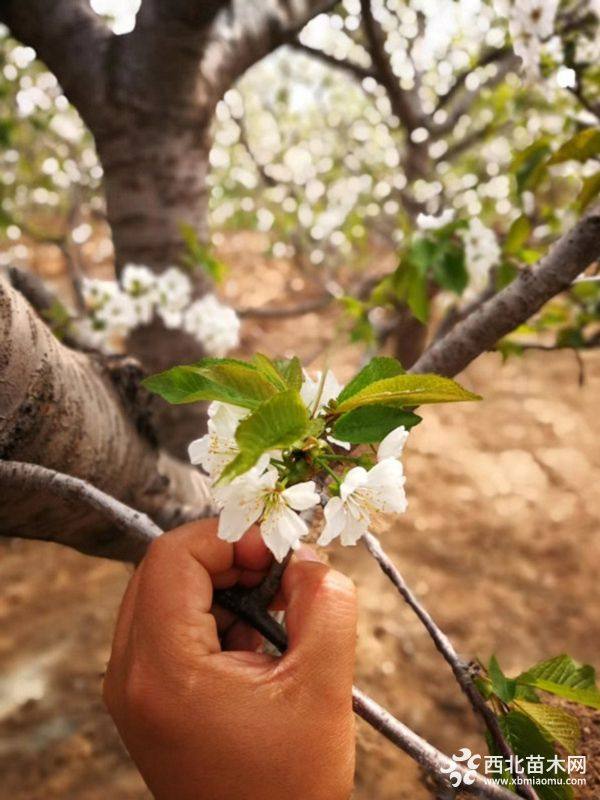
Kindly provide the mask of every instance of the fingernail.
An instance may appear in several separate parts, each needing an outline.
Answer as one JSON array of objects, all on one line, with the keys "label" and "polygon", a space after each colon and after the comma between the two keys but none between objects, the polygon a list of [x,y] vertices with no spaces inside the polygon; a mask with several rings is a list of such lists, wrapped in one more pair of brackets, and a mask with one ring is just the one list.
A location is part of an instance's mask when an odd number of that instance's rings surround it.
[{"label": "fingernail", "polygon": [[295,552],[294,554],[297,559],[302,561],[306,561],[324,563],[319,553],[312,548],[307,545],[301,545]]}]

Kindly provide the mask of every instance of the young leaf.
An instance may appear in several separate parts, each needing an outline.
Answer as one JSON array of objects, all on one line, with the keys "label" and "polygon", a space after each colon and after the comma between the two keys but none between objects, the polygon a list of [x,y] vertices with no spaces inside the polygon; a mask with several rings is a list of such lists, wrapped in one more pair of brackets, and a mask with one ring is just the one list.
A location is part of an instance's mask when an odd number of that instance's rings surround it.
[{"label": "young leaf", "polygon": [[289,388],[288,384],[275,365],[268,357],[260,353],[256,353],[253,357],[252,361],[258,370],[280,391],[284,391]]},{"label": "young leaf", "polygon": [[494,693],[504,702],[508,704],[515,698],[516,681],[504,675],[495,656],[492,656],[490,660],[488,670]]},{"label": "young leaf", "polygon": [[539,663],[516,678],[518,683],[530,686],[596,709],[600,709],[600,693],[595,682],[595,669],[589,665],[580,665],[567,655],[563,654],[553,658]]},{"label": "young leaf", "polygon": [[600,154],[600,128],[595,127],[593,128],[588,128],[579,132],[560,147],[548,161],[548,165],[558,164],[570,160],[575,160],[580,162],[584,162]]},{"label": "young leaf", "polygon": [[251,365],[233,360],[213,360],[207,359],[195,365],[175,367],[164,372],[146,378],[142,383],[146,388],[162,397],[170,403],[177,404],[216,400],[251,409],[258,407],[263,401],[277,393],[277,388]]},{"label": "young leaf", "polygon": [[453,292],[458,295],[461,295],[467,286],[469,278],[466,267],[466,263],[464,247],[458,245],[453,242],[449,242],[440,248],[433,263],[433,274],[435,279],[440,286]]},{"label": "young leaf", "polygon": [[548,738],[564,747],[570,753],[574,753],[577,749],[580,737],[580,729],[577,719],[572,715],[562,709],[542,703],[537,703],[520,700],[515,702],[515,707],[527,715]]},{"label": "young leaf", "polygon": [[531,718],[521,712],[514,710],[499,718],[500,726],[511,748],[515,754],[526,760],[528,756],[541,756],[543,760],[544,773],[535,777],[552,779],[546,785],[540,781],[536,783],[535,790],[541,800],[572,800],[573,794],[571,787],[566,784],[567,774],[562,771],[555,772],[550,766],[555,754],[553,745],[540,730]]},{"label": "young leaf", "polygon": [[432,374],[419,375],[413,374],[405,374],[373,382],[356,394],[338,404],[337,411],[342,413],[361,406],[378,404],[411,407],[426,403],[451,402],[478,400],[482,398],[466,390],[453,380]]},{"label": "young leaf", "polygon": [[308,433],[309,418],[307,409],[298,392],[290,389],[275,395],[264,402],[249,416],[242,420],[238,426],[235,436],[240,452],[233,461],[228,464],[219,479],[219,483],[226,483],[251,468],[265,451],[288,448]]},{"label": "young leaf", "polygon": [[346,413],[336,420],[332,432],[336,439],[354,444],[378,443],[393,430],[402,425],[408,429],[412,428],[421,421],[421,417],[413,413],[394,407],[378,405],[360,407]]},{"label": "young leaf", "polygon": [[337,402],[341,403],[359,392],[369,385],[377,381],[403,374],[404,370],[398,360],[388,357],[375,357],[359,371],[349,383],[345,387],[337,398]]},{"label": "young leaf", "polygon": [[577,204],[579,212],[582,213],[588,206],[600,193],[600,169],[599,171],[584,179],[581,191],[577,200]]},{"label": "young leaf", "polygon": [[524,214],[514,220],[506,236],[503,249],[505,254],[510,255],[518,255],[528,240],[530,236],[532,228],[530,221]]},{"label": "young leaf", "polygon": [[302,368],[299,358],[295,356],[290,360],[280,359],[273,362],[278,371],[286,382],[289,388],[300,390],[303,380]]}]

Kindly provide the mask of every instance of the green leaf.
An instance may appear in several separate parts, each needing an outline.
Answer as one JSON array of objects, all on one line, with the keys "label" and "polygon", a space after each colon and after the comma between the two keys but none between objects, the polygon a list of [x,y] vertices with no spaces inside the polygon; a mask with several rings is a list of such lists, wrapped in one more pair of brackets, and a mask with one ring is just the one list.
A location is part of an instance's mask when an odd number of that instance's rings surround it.
[{"label": "green leaf", "polygon": [[405,372],[400,362],[393,358],[387,357],[375,357],[358,372],[349,382],[340,393],[337,399],[338,404],[346,400],[359,392],[369,385],[375,382],[383,379],[397,376]]},{"label": "green leaf", "polygon": [[337,411],[341,413],[362,406],[377,404],[388,405],[398,405],[412,407],[426,403],[455,402],[481,399],[481,397],[466,390],[453,380],[432,374],[419,375],[411,374],[404,374],[374,382],[338,405]]},{"label": "green leaf", "polygon": [[561,745],[570,753],[574,753],[577,749],[580,738],[580,729],[577,719],[572,715],[562,709],[542,703],[529,702],[525,700],[519,700],[514,703],[515,707],[530,717],[547,737]]},{"label": "green leaf", "polygon": [[143,381],[143,385],[151,391],[161,396],[170,403],[177,404],[216,400],[251,409],[258,407],[263,401],[277,393],[277,388],[253,366],[244,362],[227,359],[207,359],[195,365],[179,366],[147,378]]},{"label": "green leaf", "polygon": [[535,790],[541,800],[571,800],[573,793],[571,787],[564,783],[568,776],[562,771],[549,770],[549,766],[555,754],[554,748],[552,744],[531,718],[519,711],[513,710],[499,718],[499,723],[510,746],[514,753],[524,759],[528,756],[542,756],[545,773],[532,777],[545,778],[561,781],[557,784],[537,782],[535,786]]},{"label": "green leaf", "polygon": [[450,241],[445,247],[440,249],[433,263],[433,274],[436,281],[441,287],[460,295],[462,294],[468,283],[469,278],[466,266],[464,247],[458,245]]},{"label": "green leaf", "polygon": [[600,128],[599,127],[588,128],[579,132],[560,147],[548,161],[548,165],[562,163],[569,160],[575,160],[580,162],[584,162],[600,154]]},{"label": "green leaf", "polygon": [[290,388],[287,382],[275,365],[268,357],[260,353],[256,353],[252,359],[254,366],[280,391],[284,391],[289,388]]},{"label": "green leaf", "polygon": [[540,182],[546,172],[547,162],[547,157],[552,153],[547,138],[542,138],[517,154],[514,159],[511,168],[515,175],[518,192],[521,193],[527,189],[534,189]]},{"label": "green leaf", "polygon": [[378,405],[357,408],[341,416],[334,425],[332,432],[336,439],[354,444],[378,443],[393,430],[402,425],[408,429],[412,428],[421,421],[421,417],[411,412],[405,411],[398,408]]},{"label": "green leaf", "polygon": [[541,662],[515,678],[518,683],[528,685],[564,698],[593,708],[600,709],[600,693],[595,682],[595,671],[592,666],[579,664],[565,653],[554,658]]},{"label": "green leaf", "polygon": [[216,283],[221,283],[226,276],[228,271],[227,266],[213,255],[208,247],[199,240],[197,231],[195,227],[187,223],[182,223],[178,226],[185,246],[185,251],[182,256],[182,263],[191,270],[199,268],[210,278]]},{"label": "green leaf", "polygon": [[497,292],[509,285],[517,276],[519,272],[518,268],[509,262],[504,260],[499,266],[496,272],[495,279],[495,286]]},{"label": "green leaf", "polygon": [[508,678],[503,673],[495,656],[492,656],[490,660],[488,670],[494,693],[503,701],[508,704],[514,699],[516,688],[516,681]]},{"label": "green leaf", "polygon": [[518,255],[530,237],[532,228],[531,223],[524,214],[514,220],[505,238],[503,250],[506,255]]},{"label": "green leaf", "polygon": [[240,452],[225,468],[217,483],[225,483],[253,467],[264,452],[271,450],[288,448],[307,434],[309,427],[309,418],[307,409],[297,390],[289,389],[270,398],[260,405],[252,414],[241,421],[237,428],[235,436]]},{"label": "green leaf", "polygon": [[281,376],[284,378],[289,388],[300,390],[303,380],[303,376],[301,363],[297,356],[290,359],[280,359],[273,362]]},{"label": "green leaf", "polygon": [[577,200],[577,205],[579,212],[583,212],[589,205],[600,193],[600,170],[594,174],[586,178],[583,182],[582,188]]},{"label": "green leaf", "polygon": [[405,298],[407,304],[414,317],[423,324],[427,323],[429,316],[429,308],[430,304],[428,292],[428,282],[426,276],[415,273],[407,286]]}]

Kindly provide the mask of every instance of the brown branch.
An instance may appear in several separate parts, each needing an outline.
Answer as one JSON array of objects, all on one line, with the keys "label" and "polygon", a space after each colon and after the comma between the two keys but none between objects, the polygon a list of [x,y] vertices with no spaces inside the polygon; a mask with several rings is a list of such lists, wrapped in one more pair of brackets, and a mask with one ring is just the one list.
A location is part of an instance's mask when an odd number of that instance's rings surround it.
[{"label": "brown branch", "polygon": [[339,59],[317,48],[304,44],[297,40],[290,42],[290,46],[296,50],[319,60],[327,65],[347,73],[352,77],[360,81],[369,78],[377,79],[378,75],[374,70],[364,67],[347,59]]},{"label": "brown branch", "polygon": [[67,96],[79,110],[86,122],[94,121],[104,114],[103,101],[105,90],[104,59],[112,33],[99,17],[94,13],[86,0],[4,0],[0,4],[0,21],[6,24],[14,37],[35,49],[38,56],[54,72]]},{"label": "brown branch", "polygon": [[327,293],[321,297],[306,301],[290,307],[258,307],[254,308],[250,307],[237,309],[236,313],[241,318],[274,319],[280,319],[301,316],[321,310],[331,304],[335,299],[334,295]]},{"label": "brown branch", "polygon": [[375,73],[375,77],[385,88],[389,98],[393,113],[399,118],[409,133],[423,124],[423,116],[420,109],[416,107],[417,100],[415,94],[402,89],[398,78],[393,71],[391,63],[385,49],[385,34],[373,14],[371,6],[371,0],[361,0],[361,11],[363,27]]},{"label": "brown branch", "polygon": [[568,288],[576,277],[600,257],[600,205],[593,209],[570,231],[563,235],[536,267],[523,269],[512,283],[485,303],[443,338],[428,348],[410,371],[419,373],[432,372],[447,376],[455,376],[480,354],[490,349],[502,338],[528,319],[553,297]]},{"label": "brown branch", "polygon": [[[449,665],[456,680],[477,715],[481,716],[491,736],[502,756],[512,764],[514,753],[505,738],[497,718],[473,682],[469,672],[468,664],[461,659],[450,641],[409,588],[398,569],[393,563],[383,549],[378,539],[370,533],[366,533],[364,537],[365,544],[369,552],[409,606],[415,613],[429,634],[437,649]],[[537,796],[529,784],[520,785],[519,794],[529,800],[537,800]],[[523,771],[515,764],[514,778],[524,778]]]},{"label": "brown branch", "polygon": [[[150,434],[148,394],[139,391],[139,370],[131,369],[128,363],[115,363],[96,354],[86,354],[69,349],[59,342],[18,292],[0,277],[0,458],[12,461],[28,461],[91,482],[104,492],[137,508],[163,526],[179,524],[191,508],[210,510],[211,506],[206,480],[191,466],[178,461],[157,448]],[[77,509],[65,502],[54,502],[42,491],[32,493],[2,484],[0,479],[0,535],[43,539],[58,542],[92,554],[105,552],[104,541],[113,534],[101,516],[86,509]]]}]

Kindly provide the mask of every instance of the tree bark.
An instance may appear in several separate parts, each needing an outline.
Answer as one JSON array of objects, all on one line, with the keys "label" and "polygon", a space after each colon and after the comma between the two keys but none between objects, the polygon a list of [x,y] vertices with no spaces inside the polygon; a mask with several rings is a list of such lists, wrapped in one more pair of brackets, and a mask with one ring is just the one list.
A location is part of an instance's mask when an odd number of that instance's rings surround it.
[{"label": "tree bark", "polygon": [[[205,514],[210,504],[206,481],[197,471],[160,451],[149,434],[143,400],[126,403],[123,398],[134,395],[136,377],[113,369],[98,357],[76,352],[59,343],[18,292],[12,289],[4,279],[0,279],[0,458],[35,463],[81,478],[152,517],[163,527],[171,527],[189,516],[191,508]],[[0,534],[60,541],[84,552],[119,557],[115,540],[119,535],[101,516],[41,491],[34,494],[26,490],[0,484]]]}]

